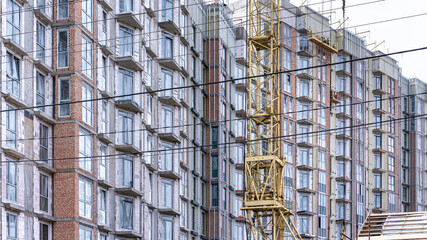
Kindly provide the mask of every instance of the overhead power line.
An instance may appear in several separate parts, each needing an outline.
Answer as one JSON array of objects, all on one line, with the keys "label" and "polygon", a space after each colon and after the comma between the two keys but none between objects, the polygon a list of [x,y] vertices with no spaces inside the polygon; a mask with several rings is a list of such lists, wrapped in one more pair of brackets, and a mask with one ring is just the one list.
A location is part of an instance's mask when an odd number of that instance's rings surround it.
[{"label": "overhead power line", "polygon": [[[155,156],[150,153],[158,153],[159,156],[163,152],[172,152],[171,155],[174,152],[179,153],[180,150],[199,149],[205,148],[222,146],[229,147],[236,144],[240,145],[249,143],[250,142],[257,142],[269,140],[274,139],[280,139],[293,137],[304,136],[315,136],[319,134],[336,131],[350,129],[355,129],[359,128],[379,125],[381,126],[386,123],[396,122],[400,122],[409,119],[413,119],[427,116],[427,114],[420,114],[416,115],[375,122],[366,123],[355,125],[336,128],[331,128],[317,131],[313,131],[305,133],[300,133],[284,135],[273,137],[267,137],[260,139],[239,141],[214,144],[207,144],[199,146],[168,149],[164,149],[150,150],[135,152],[115,154],[105,155],[101,155],[86,157],[73,157],[59,158],[45,159],[41,160],[27,159],[19,160],[18,163],[33,162],[59,161],[64,160],[77,160],[97,158],[107,158],[117,156],[148,154],[151,154],[148,156]],[[6,163],[9,161],[0,161],[0,163]]]},{"label": "overhead power line", "polygon": [[411,52],[421,51],[427,49],[427,47],[423,47],[419,48],[415,48],[407,50],[398,51],[390,53],[371,56],[343,61],[332,63],[328,63],[320,65],[302,68],[290,70],[281,71],[273,73],[263,74],[250,77],[245,77],[235,78],[205,83],[201,83],[196,86],[195,85],[191,85],[161,89],[149,91],[132,93],[128,94],[119,95],[83,100],[71,101],[66,103],[44,104],[46,105],[24,107],[9,109],[4,109],[0,110],[0,112],[7,112],[11,111],[32,109],[37,108],[58,106],[72,104],[87,102],[91,102],[95,101],[112,99],[119,98],[131,97],[139,95],[150,94],[166,91],[176,90],[188,88],[198,87],[235,81],[244,80],[253,78],[269,76],[275,74],[282,74],[305,70],[327,66],[332,66],[340,64],[379,58],[385,57],[398,54],[403,54]]}]

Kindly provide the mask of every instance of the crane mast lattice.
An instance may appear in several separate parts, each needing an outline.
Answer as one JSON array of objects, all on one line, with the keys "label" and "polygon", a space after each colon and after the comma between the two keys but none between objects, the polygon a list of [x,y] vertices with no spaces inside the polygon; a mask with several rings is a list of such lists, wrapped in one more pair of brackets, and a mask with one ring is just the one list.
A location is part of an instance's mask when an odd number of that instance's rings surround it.
[{"label": "crane mast lattice", "polygon": [[280,94],[280,77],[277,73],[280,69],[280,57],[279,53],[280,41],[280,0],[248,0],[248,16],[249,20],[248,31],[249,36],[248,49],[248,86],[249,90],[248,99],[248,114],[247,131],[248,147],[245,159],[245,186],[244,205],[243,209],[247,214],[252,234],[256,240],[283,240],[286,235],[296,239],[302,239],[291,219],[292,212],[284,206],[284,170],[285,158],[281,157],[282,153],[280,145],[280,111],[281,107]]}]

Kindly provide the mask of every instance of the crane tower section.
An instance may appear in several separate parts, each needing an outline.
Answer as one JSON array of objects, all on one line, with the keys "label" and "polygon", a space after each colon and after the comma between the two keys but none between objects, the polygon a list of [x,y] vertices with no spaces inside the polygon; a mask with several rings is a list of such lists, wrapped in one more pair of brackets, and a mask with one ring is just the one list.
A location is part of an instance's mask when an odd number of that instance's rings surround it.
[{"label": "crane tower section", "polygon": [[295,239],[301,239],[291,219],[292,212],[284,207],[284,169],[285,159],[281,156],[282,152],[280,146],[280,110],[281,106],[280,95],[280,77],[278,73],[280,69],[279,55],[280,35],[280,22],[279,18],[280,0],[248,0],[248,16],[249,20],[248,31],[249,35],[248,50],[248,85],[249,89],[248,104],[249,117],[247,126],[248,142],[248,147],[245,159],[245,192],[243,209],[247,214],[251,231],[255,239],[270,240],[282,240],[286,235]]}]

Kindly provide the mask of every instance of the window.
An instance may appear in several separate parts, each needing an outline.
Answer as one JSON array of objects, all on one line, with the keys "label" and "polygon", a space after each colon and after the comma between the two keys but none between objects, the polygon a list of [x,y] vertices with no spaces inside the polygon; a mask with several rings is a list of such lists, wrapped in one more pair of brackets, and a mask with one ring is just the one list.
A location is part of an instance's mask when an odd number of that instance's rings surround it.
[{"label": "window", "polygon": [[[152,151],[153,149],[153,144],[152,135],[148,133],[147,133],[146,150],[147,151]],[[145,159],[147,164],[151,164],[152,162],[152,154],[148,152],[145,156]]]},{"label": "window", "polygon": [[357,82],[357,96],[359,99],[363,99],[364,94],[362,93],[364,93],[363,84],[362,82]]},{"label": "window", "polygon": [[374,208],[381,208],[381,201],[382,201],[381,197],[381,193],[374,193]]},{"label": "window", "polygon": [[218,127],[212,127],[211,130],[211,141],[212,149],[218,149],[218,140],[219,136]]},{"label": "window", "polygon": [[211,156],[212,163],[211,178],[218,178],[218,157],[216,156]]},{"label": "window", "polygon": [[395,177],[391,175],[389,175],[388,178],[388,183],[389,181],[388,185],[389,183],[388,187],[390,191],[395,191]]},{"label": "window", "polygon": [[119,11],[120,13],[127,12],[132,12],[133,10],[133,0],[119,0]]},{"label": "window", "polygon": [[318,185],[319,191],[320,192],[326,193],[326,173],[324,172],[320,172],[319,170],[318,176],[319,180],[318,178],[319,183],[318,181],[319,187]]},{"label": "window", "polygon": [[[162,48],[161,57],[164,58],[172,58],[173,56],[173,36],[170,34],[163,32],[162,33]],[[165,1],[167,0],[162,0]]]},{"label": "window", "polygon": [[20,59],[17,57],[8,52],[7,51],[7,55],[6,64],[7,64],[6,68],[6,72],[7,90],[10,93],[20,98]]},{"label": "window", "polygon": [[357,183],[357,202],[362,203],[364,202],[364,187],[361,183]]},{"label": "window", "polygon": [[118,175],[119,186],[126,187],[133,187],[133,158],[130,156],[126,155],[124,156],[120,156],[119,158],[118,165],[119,163],[118,170]]},{"label": "window", "polygon": [[381,148],[381,135],[377,134],[374,135],[375,139],[375,147],[373,148]]},{"label": "window", "polygon": [[244,190],[244,176],[242,172],[238,171],[235,172],[236,188],[238,190]]},{"label": "window", "polygon": [[174,239],[173,236],[173,218],[169,217],[162,217],[161,235],[161,240],[167,240]]},{"label": "window", "polygon": [[87,85],[88,84],[83,83],[82,86],[82,101],[83,99],[82,106],[82,120],[89,125],[93,126],[92,125],[93,120],[93,104],[91,100],[92,100],[92,88]]},{"label": "window", "polygon": [[163,208],[172,208],[173,206],[173,182],[170,180],[163,179],[162,182],[162,190],[161,188],[162,194],[161,193],[162,198],[161,205]]},{"label": "window", "polygon": [[152,58],[148,56],[147,55],[146,64],[146,76],[145,81],[146,79],[146,84],[147,86],[151,86],[153,85],[152,80]]},{"label": "window", "polygon": [[374,164],[375,168],[380,168],[382,167],[381,160],[381,154],[374,154]]},{"label": "window", "polygon": [[37,20],[36,27],[36,58],[43,62],[45,62],[45,26],[38,21]]},{"label": "window", "polygon": [[310,154],[308,149],[304,148],[299,148],[299,159],[300,165],[304,165],[308,166],[310,165],[309,156]]},{"label": "window", "polygon": [[82,22],[83,26],[91,32],[92,32],[93,15],[93,11],[92,0],[83,0],[82,3]]},{"label": "window", "polygon": [[[288,74],[286,74],[285,85],[284,90],[288,92],[291,92],[291,76]],[[285,110],[286,111],[287,111],[286,107]]]},{"label": "window", "polygon": [[79,134],[79,159],[80,157],[79,163],[79,167],[87,171],[91,172],[92,170],[92,154],[92,143],[93,139],[92,138],[92,134],[82,129],[80,129]]},{"label": "window", "polygon": [[381,89],[382,87],[382,79],[380,75],[374,75],[374,89]]},{"label": "window", "polygon": [[226,63],[227,55],[226,57],[227,53],[226,55],[227,51],[226,48],[223,44],[221,48],[220,58],[221,66],[224,68],[226,68]]},{"label": "window", "polygon": [[326,125],[326,109],[322,107],[322,109],[321,107],[318,111],[319,117],[319,123],[323,125]]},{"label": "window", "polygon": [[[133,93],[133,72],[120,68],[119,69],[119,73],[118,75],[119,79],[118,94],[121,95],[125,95]],[[131,96],[124,96],[117,99],[122,100],[133,99],[133,97]]]},{"label": "window", "polygon": [[40,210],[46,212],[48,212],[49,205],[48,200],[48,191],[49,185],[48,178],[46,175],[42,174],[40,174]]},{"label": "window", "polygon": [[393,137],[389,136],[389,147],[388,145],[389,149],[389,153],[390,152],[394,153],[395,149],[394,141],[395,139]]},{"label": "window", "polygon": [[300,188],[309,188],[309,175],[308,171],[300,171],[300,178],[299,180],[300,184]]},{"label": "window", "polygon": [[375,128],[377,129],[381,129],[381,115],[376,115],[378,114],[374,115]]},{"label": "window", "polygon": [[86,218],[91,219],[92,217],[92,181],[82,177],[80,177],[79,180],[79,215]]},{"label": "window", "polygon": [[99,167],[99,178],[102,180],[106,180],[107,178],[107,161],[106,157],[107,153],[107,146],[103,144],[101,144],[100,149]]},{"label": "window", "polygon": [[391,156],[389,156],[388,161],[388,170],[392,172],[396,171],[395,170],[395,158]]},{"label": "window", "polygon": [[300,228],[299,230],[300,234],[309,234],[309,221],[308,216],[300,216]]},{"label": "window", "polygon": [[100,234],[100,239],[98,240],[107,240],[108,239],[106,234]]},{"label": "window", "polygon": [[344,198],[348,197],[346,195],[346,184],[341,182],[337,184],[337,197],[340,198]]},{"label": "window", "polygon": [[212,197],[212,201],[211,205],[214,207],[218,207],[219,205],[219,192],[218,185],[214,184],[216,185],[211,185],[212,187],[212,191],[211,189],[212,193],[211,195]]},{"label": "window", "polygon": [[338,77],[337,87],[337,91],[340,92],[345,91],[346,89],[345,78],[341,77]]},{"label": "window", "polygon": [[[45,92],[45,76],[38,72],[36,74],[36,106],[44,106],[45,104],[45,97],[46,99]],[[40,107],[39,110],[44,111],[45,111],[45,109],[44,107]]]},{"label": "window", "polygon": [[381,174],[374,174],[374,180],[375,188],[381,188],[382,186],[381,178]]},{"label": "window", "polygon": [[181,67],[186,68],[186,62],[187,54],[186,47],[185,45],[181,43],[180,46],[180,63]]},{"label": "window", "polygon": [[326,195],[324,194],[318,194],[318,213],[322,215],[326,215]]},{"label": "window", "polygon": [[161,129],[163,133],[168,133],[173,131],[173,121],[174,117],[173,116],[173,108],[171,107],[166,106],[162,106],[162,127]]},{"label": "window", "polygon": [[173,171],[173,150],[172,152],[173,146],[174,145],[163,142],[160,143],[160,147],[161,153],[160,151],[159,168],[160,170],[169,171]]},{"label": "window", "polygon": [[[284,49],[284,67],[287,69],[291,69],[291,51],[287,49]],[[288,92],[290,92],[289,90]]]},{"label": "window", "polygon": [[119,115],[119,142],[121,144],[133,144],[133,114],[127,112],[119,111],[118,115]]},{"label": "window", "polygon": [[357,64],[357,77],[362,78],[364,77],[364,63],[360,61],[358,61]]},{"label": "window", "polygon": [[[68,29],[58,29],[58,43],[57,47],[58,63],[58,68],[65,68],[69,66],[69,44],[68,33]],[[67,1],[65,0],[58,0],[61,1]],[[68,6],[68,0],[67,2],[67,8]]]},{"label": "window", "polygon": [[70,103],[69,105],[70,99],[70,80],[68,79],[60,79],[59,85],[60,90],[59,91],[59,104],[61,104],[59,108],[59,115],[62,117],[66,116],[70,116]]},{"label": "window", "polygon": [[344,175],[345,165],[343,161],[338,161],[336,162],[337,166],[337,177],[344,177]]},{"label": "window", "polygon": [[395,207],[395,194],[389,193],[389,210],[390,212],[394,212],[396,210]]},{"label": "window", "polygon": [[162,96],[173,96],[173,90],[170,88],[173,88],[173,73],[170,71],[163,69],[162,70],[162,87],[163,91],[161,92]]},{"label": "window", "polygon": [[48,146],[49,140],[48,127],[43,124],[40,123],[40,140],[39,159],[42,161],[48,162],[47,161],[49,157],[48,154]]},{"label": "window", "polygon": [[17,215],[9,213],[6,214],[7,230],[6,228],[7,234],[7,239],[9,240],[13,240],[17,239]]},{"label": "window", "polygon": [[47,224],[41,223],[40,224],[40,240],[49,240],[49,226]]},{"label": "window", "polygon": [[107,133],[109,128],[108,127],[108,111],[107,102],[106,100],[102,100],[102,110],[100,114],[101,115],[101,119],[99,127],[99,132],[102,133]]},{"label": "window", "polygon": [[[83,74],[84,74],[91,79],[92,79],[92,74],[93,70],[92,65],[92,57],[93,59],[92,52],[92,42],[85,36],[83,36],[82,39],[82,70]],[[88,1],[90,0],[86,0]]]},{"label": "window", "polygon": [[291,46],[291,27],[287,25],[285,25],[283,30],[284,34],[283,32],[284,36],[284,43],[289,46]]},{"label": "window", "polygon": [[13,41],[19,45],[20,43],[20,24],[21,16],[20,18],[21,11],[21,7],[18,3],[13,0],[7,0],[6,6],[7,6],[8,15],[6,19],[7,20],[6,27],[6,33],[12,40]]},{"label": "window", "polygon": [[173,5],[174,1],[172,0],[162,0],[162,21],[169,21],[167,20],[173,21],[173,9],[174,9]]},{"label": "window", "polygon": [[318,154],[318,162],[319,160],[318,167],[321,169],[326,170],[326,153],[323,151],[319,151]]},{"label": "window", "polygon": [[300,197],[299,201],[300,205],[300,211],[309,211],[309,198],[308,194],[301,194]]},{"label": "window", "polygon": [[148,227],[148,236],[147,240],[152,240],[153,232],[153,212],[151,211],[149,211],[148,224],[147,223]]},{"label": "window", "polygon": [[309,96],[309,83],[308,81],[300,80],[300,96]]},{"label": "window", "polygon": [[15,149],[17,148],[17,114],[13,107],[7,105],[6,120],[6,143],[7,147]]},{"label": "window", "polygon": [[119,227],[123,229],[127,229],[132,230],[133,228],[133,199],[125,197],[119,197]]},{"label": "window", "polygon": [[104,11],[102,11],[102,20],[101,24],[102,32],[103,35],[102,35],[105,41],[104,43],[106,46],[107,34],[107,25],[108,27],[107,20],[107,13]]},{"label": "window", "polygon": [[17,200],[17,163],[13,161],[9,160],[7,161],[6,178],[6,199],[10,201],[16,202]]},{"label": "window", "polygon": [[126,27],[120,25],[119,30],[119,56],[133,56],[133,30],[130,29]]},{"label": "window", "polygon": [[101,225],[103,225],[107,223],[106,217],[107,215],[107,193],[106,191],[101,189],[99,195],[100,200],[99,207],[99,221]]},{"label": "window", "polygon": [[180,226],[185,228],[186,226],[186,217],[187,219],[186,212],[186,202],[181,200],[181,207],[180,211],[181,209],[180,222]]},{"label": "window", "polygon": [[149,176],[149,183],[148,188],[149,186],[148,193],[148,201],[151,203],[153,203],[153,178],[152,173],[149,173],[148,178]]},{"label": "window", "polygon": [[321,237],[326,237],[326,217],[324,216],[319,216],[318,219],[318,235]]},{"label": "window", "polygon": [[63,19],[67,19],[69,16],[69,0],[58,0],[57,10],[58,12],[58,17],[57,15],[58,20]]}]

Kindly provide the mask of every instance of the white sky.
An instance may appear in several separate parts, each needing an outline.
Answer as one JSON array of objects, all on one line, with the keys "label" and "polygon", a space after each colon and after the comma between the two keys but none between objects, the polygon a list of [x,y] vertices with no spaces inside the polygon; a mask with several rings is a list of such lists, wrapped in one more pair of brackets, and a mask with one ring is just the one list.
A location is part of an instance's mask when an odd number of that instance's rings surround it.
[{"label": "white sky", "polygon": [[[365,37],[367,44],[384,42],[376,49],[386,53],[423,47],[427,47],[427,0],[385,0],[377,2],[379,0],[346,0],[346,18],[349,17],[344,26],[348,27],[380,21],[420,14],[426,15],[405,19],[357,27],[356,31],[361,33],[359,36]],[[427,49],[421,51],[391,56],[398,61],[404,76],[411,78],[416,77],[427,82]],[[327,18],[331,17],[331,23],[335,23],[342,19],[342,0],[323,0],[323,9],[321,4],[312,5],[312,4],[322,2],[322,0],[306,0],[304,4],[308,4],[312,8],[317,11],[328,12],[332,7],[333,9],[340,8],[333,13],[326,14]],[[304,0],[289,0],[293,5],[300,6]],[[351,7],[356,4],[375,2],[374,3]],[[368,49],[372,49],[376,44],[368,45]],[[356,28],[348,28],[354,33]],[[338,23],[332,26],[337,27]],[[236,0],[230,0],[231,3]],[[362,33],[366,31],[370,31],[367,33]]]}]

